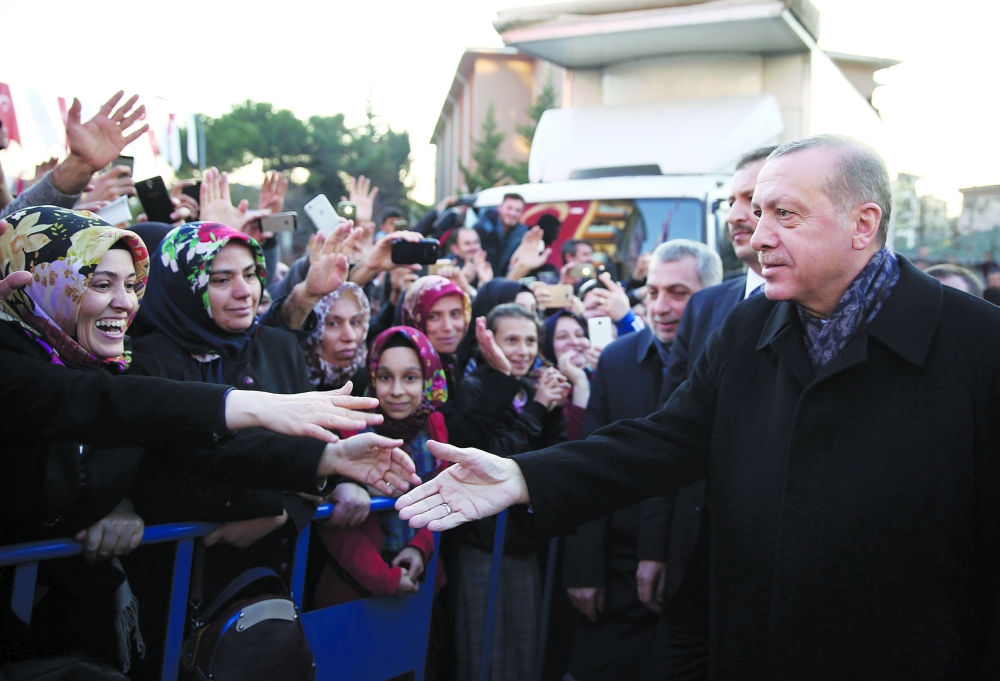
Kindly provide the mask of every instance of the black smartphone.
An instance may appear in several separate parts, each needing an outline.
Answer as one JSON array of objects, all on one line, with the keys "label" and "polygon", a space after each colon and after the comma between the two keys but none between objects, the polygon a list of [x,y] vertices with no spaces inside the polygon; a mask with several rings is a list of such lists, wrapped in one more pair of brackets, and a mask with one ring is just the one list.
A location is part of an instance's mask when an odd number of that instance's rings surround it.
[{"label": "black smartphone", "polygon": [[133,171],[134,167],[134,158],[130,156],[120,155],[111,165],[109,169],[119,166],[127,166],[129,169],[129,174],[131,175]]},{"label": "black smartphone", "polygon": [[431,265],[437,262],[440,245],[438,239],[423,239],[418,242],[411,242],[400,239],[392,243],[391,252],[392,262],[397,265],[412,264]]},{"label": "black smartphone", "polygon": [[182,193],[188,196],[200,204],[200,189],[202,182],[198,181],[193,185],[186,185],[181,189]]},{"label": "black smartphone", "polygon": [[135,183],[136,192],[149,222],[160,222],[169,224],[173,221],[169,218],[174,211],[174,207],[162,177],[158,176]]}]

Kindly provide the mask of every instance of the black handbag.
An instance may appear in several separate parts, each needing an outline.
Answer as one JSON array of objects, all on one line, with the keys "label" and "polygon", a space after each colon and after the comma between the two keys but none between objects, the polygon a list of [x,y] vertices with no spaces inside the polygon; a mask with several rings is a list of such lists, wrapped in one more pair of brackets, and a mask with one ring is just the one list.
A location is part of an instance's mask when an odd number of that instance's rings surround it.
[{"label": "black handbag", "polygon": [[[190,679],[220,681],[312,681],[315,676],[315,663],[295,606],[282,579],[270,569],[260,567],[249,570],[232,581],[202,613],[200,607],[204,547],[198,541],[193,569],[191,597],[195,615],[190,637],[185,641],[182,653],[183,666]],[[244,589],[261,580],[270,580],[276,583],[279,592],[235,600]]]}]

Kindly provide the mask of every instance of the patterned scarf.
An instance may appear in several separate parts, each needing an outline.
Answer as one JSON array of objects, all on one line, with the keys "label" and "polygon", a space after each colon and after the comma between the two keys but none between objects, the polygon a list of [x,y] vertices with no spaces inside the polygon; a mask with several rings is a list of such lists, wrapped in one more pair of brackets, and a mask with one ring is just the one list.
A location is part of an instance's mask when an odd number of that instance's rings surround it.
[{"label": "patterned scarf", "polygon": [[[53,363],[93,368],[109,368],[121,372],[127,370],[131,359],[129,351],[111,358],[98,358],[75,341],[76,328],[83,299],[94,271],[107,251],[119,240],[124,241],[132,255],[137,277],[135,287],[136,296],[141,302],[146,288],[149,260],[145,245],[136,234],[112,226],[97,216],[86,211],[75,211],[48,206],[36,206],[17,212],[6,218],[10,227],[0,239],[0,278],[20,270],[33,273],[32,281],[22,290],[15,291],[0,306],[0,320],[18,323],[49,355]],[[130,326],[134,318],[134,312],[127,322]]]},{"label": "patterned scarf", "polygon": [[[412,414],[403,419],[391,419],[379,406],[378,411],[384,415],[384,423],[372,429],[377,433],[386,437],[404,440],[403,450],[410,456],[415,465],[417,475],[425,482],[434,477],[441,468],[441,463],[430,452],[426,444],[429,439],[446,442],[448,438],[443,416],[438,410],[448,399],[446,379],[439,357],[427,337],[415,328],[397,325],[384,331],[373,341],[369,366],[368,395],[374,397],[376,393],[376,378],[379,361],[388,342],[400,337],[417,353],[422,366],[424,381],[422,401]],[[383,533],[383,550],[398,553],[417,533],[393,511],[380,513],[380,521]]]},{"label": "patterned scarf", "polygon": [[[468,330],[472,315],[472,305],[468,295],[460,288],[451,281],[437,275],[429,275],[416,280],[408,287],[403,301],[402,320],[404,325],[411,326],[426,334],[427,324],[427,318],[431,307],[439,300],[444,297],[453,295],[461,297],[466,326]],[[455,354],[443,354],[439,357],[447,374],[454,375]]]},{"label": "patterned scarf", "polygon": [[[311,384],[319,390],[330,390],[342,387],[361,369],[365,366],[367,351],[365,342],[371,317],[371,310],[369,300],[360,287],[352,282],[346,282],[341,287],[322,298],[313,309],[317,319],[316,327],[306,340],[303,347],[306,355],[308,376]],[[343,367],[325,360],[322,356],[322,346],[327,316],[337,300],[345,294],[356,301],[362,312],[362,327],[357,352],[348,365]]]},{"label": "patterned scarf", "polygon": [[204,381],[222,383],[221,360],[237,360],[247,357],[256,336],[256,320],[244,331],[235,333],[225,332],[213,321],[208,291],[211,266],[218,253],[232,241],[245,244],[253,254],[257,276],[264,287],[265,268],[262,250],[256,241],[244,233],[219,223],[188,223],[170,231],[160,244],[153,259],[143,321],[175,342],[189,354],[203,361],[204,369],[215,367],[214,371],[203,371]]},{"label": "patterned scarf", "polygon": [[871,259],[846,290],[830,318],[824,321],[811,316],[798,306],[798,312],[805,329],[805,340],[810,359],[815,368],[823,367],[843,349],[859,329],[871,323],[890,295],[900,276],[900,268],[895,255],[886,248],[882,248]]}]

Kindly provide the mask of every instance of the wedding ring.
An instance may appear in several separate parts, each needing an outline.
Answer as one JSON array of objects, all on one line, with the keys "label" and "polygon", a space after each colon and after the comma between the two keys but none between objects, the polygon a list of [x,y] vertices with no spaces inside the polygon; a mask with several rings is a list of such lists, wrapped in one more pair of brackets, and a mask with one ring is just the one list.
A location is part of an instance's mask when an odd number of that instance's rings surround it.
[{"label": "wedding ring", "polygon": [[446,515],[449,515],[453,513],[452,509],[448,503],[443,503],[442,505],[446,510]]}]

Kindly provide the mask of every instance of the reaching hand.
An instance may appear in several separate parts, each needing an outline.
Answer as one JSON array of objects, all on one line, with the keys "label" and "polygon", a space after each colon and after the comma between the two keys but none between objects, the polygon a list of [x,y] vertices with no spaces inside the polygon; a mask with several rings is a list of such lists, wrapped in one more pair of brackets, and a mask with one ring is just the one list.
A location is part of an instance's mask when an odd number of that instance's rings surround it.
[{"label": "reaching hand", "polygon": [[[423,237],[419,233],[403,230],[384,235],[377,240],[369,252],[366,260],[352,270],[349,276],[351,281],[363,286],[383,272],[398,267],[392,262],[391,255],[392,244],[398,240],[406,240],[412,242],[419,242]],[[420,265],[399,265],[413,270],[420,270]]]},{"label": "reaching hand", "polygon": [[205,546],[211,546],[216,543],[231,545],[240,548],[246,548],[273,531],[284,525],[288,518],[287,510],[278,516],[271,516],[239,521],[224,522],[202,540]]},{"label": "reaching hand", "polygon": [[317,301],[326,295],[338,289],[347,278],[349,266],[348,258],[342,251],[350,248],[352,243],[360,233],[360,229],[353,229],[349,221],[345,225],[349,234],[345,239],[338,239],[340,228],[337,229],[327,238],[320,231],[313,235],[310,246],[310,264],[308,273],[304,282],[307,296]]},{"label": "reaching hand", "polygon": [[39,182],[47,173],[55,168],[58,164],[58,157],[50,157],[48,160],[36,165],[34,178],[26,185],[30,187]]},{"label": "reaching hand", "polygon": [[566,377],[556,369],[548,366],[542,373],[538,381],[533,399],[543,405],[549,411],[563,404],[568,390],[564,389],[568,387]]},{"label": "reaching hand", "polygon": [[378,187],[374,187],[369,190],[371,183],[370,179],[362,175],[357,178],[351,176],[349,179],[349,199],[346,197],[340,197],[344,201],[349,201],[355,204],[356,208],[356,212],[355,221],[359,224],[372,221],[374,213],[373,211],[375,199],[379,191]]},{"label": "reaching hand", "polygon": [[605,587],[581,587],[579,588],[567,588],[567,593],[573,607],[588,618],[591,622],[596,623],[597,619],[597,614],[603,611],[605,596]]},{"label": "reaching hand", "polygon": [[310,437],[330,443],[338,442],[339,438],[330,430],[360,431],[367,427],[382,424],[382,415],[360,410],[369,410],[378,407],[377,399],[350,396],[352,385],[349,381],[345,386],[337,390],[324,392],[309,392],[289,395],[235,390],[228,393],[225,406],[227,426],[234,431],[252,427],[262,427],[281,434]]},{"label": "reaching hand", "polygon": [[551,254],[552,248],[544,248],[543,231],[539,226],[534,226],[526,233],[511,259],[507,278],[516,279],[522,278],[545,264]]},{"label": "reaching hand", "polygon": [[422,552],[418,549],[412,546],[406,546],[398,553],[391,563],[393,567],[403,566],[407,572],[410,579],[414,582],[418,581],[424,572],[424,557]]},{"label": "reaching hand", "polygon": [[93,525],[77,533],[75,540],[83,543],[83,555],[87,563],[119,556],[130,552],[136,548],[142,540],[144,529],[144,522],[135,512],[130,500],[123,499],[109,514]]},{"label": "reaching hand", "polygon": [[365,488],[353,482],[346,482],[338,484],[326,500],[330,503],[335,504],[331,517],[325,523],[333,526],[350,527],[358,526],[366,520],[370,511],[371,497]]},{"label": "reaching hand", "polygon": [[326,447],[317,472],[318,476],[337,474],[359,481],[372,486],[388,496],[394,496],[409,489],[410,485],[420,485],[420,479],[415,473],[415,466],[409,456],[400,448],[404,441],[386,438],[371,432],[366,432],[349,437]]},{"label": "reaching hand", "polygon": [[127,166],[116,166],[105,172],[98,174],[92,182],[92,189],[88,190],[81,198],[81,202],[113,201],[123,195],[133,196],[136,194],[130,170]]},{"label": "reaching hand", "polygon": [[[4,300],[12,294],[14,290],[19,289],[27,285],[31,282],[32,276],[31,272],[25,271],[18,271],[10,273],[6,278],[0,279],[0,301]],[[0,238],[11,228],[5,220],[0,220]]]},{"label": "reaching hand", "polygon": [[132,108],[138,100],[138,94],[132,97],[116,110],[113,109],[123,97],[124,91],[119,91],[101,107],[97,114],[86,123],[81,123],[82,105],[76,97],[67,113],[66,136],[71,156],[75,157],[91,168],[92,172],[99,171],[116,159],[124,147],[136,139],[148,130],[148,124],[144,125],[129,134],[130,127],[145,117],[145,106],[140,106],[132,112]]},{"label": "reaching hand", "polygon": [[200,193],[200,220],[208,222],[218,222],[243,232],[258,240],[273,237],[268,233],[260,233],[258,220],[271,212],[267,210],[248,210],[249,203],[245,200],[241,201],[238,207],[232,204],[231,193],[228,182],[228,174],[224,172],[220,173],[215,167],[210,167],[204,172]]},{"label": "reaching hand", "polygon": [[512,367],[510,362],[503,353],[496,341],[493,332],[486,327],[486,317],[478,317],[476,320],[476,337],[480,353],[489,366],[503,374],[510,376],[512,372]]},{"label": "reaching hand", "polygon": [[270,170],[265,173],[264,181],[261,187],[260,194],[258,200],[258,209],[269,211],[273,213],[281,212],[283,208],[289,182],[279,171],[274,170]]},{"label": "reaching hand", "polygon": [[664,594],[666,572],[666,563],[662,561],[646,560],[640,560],[636,571],[638,598],[645,606],[654,612],[660,613]]},{"label": "reaching hand", "polygon": [[434,478],[398,499],[395,506],[401,519],[409,521],[410,526],[416,528],[427,527],[432,531],[440,532],[470,521],[491,516],[516,504],[530,502],[527,486],[520,469],[514,461],[492,455],[481,450],[470,448],[461,449],[431,440],[427,443],[431,453],[439,459],[457,463],[442,471]]}]

